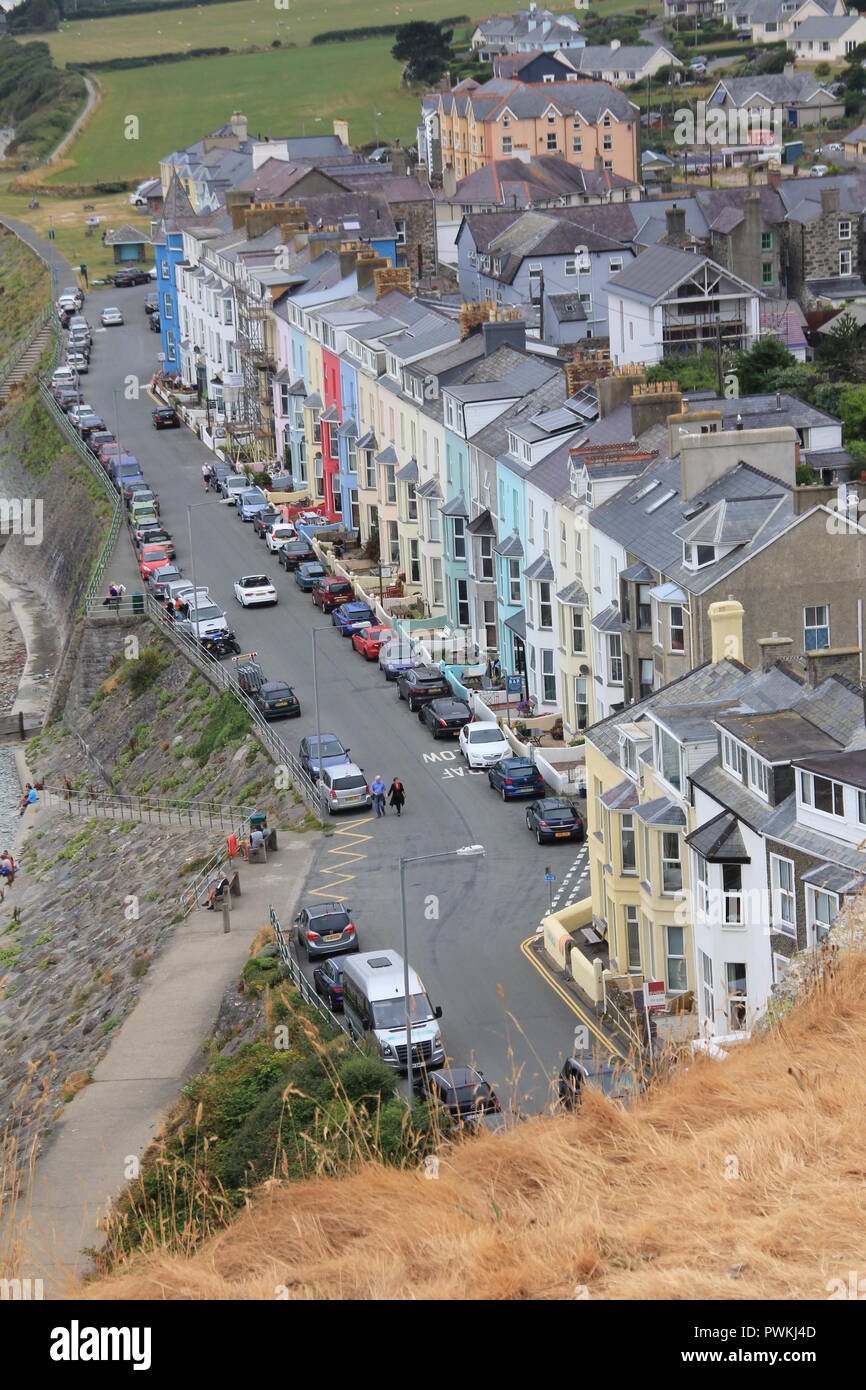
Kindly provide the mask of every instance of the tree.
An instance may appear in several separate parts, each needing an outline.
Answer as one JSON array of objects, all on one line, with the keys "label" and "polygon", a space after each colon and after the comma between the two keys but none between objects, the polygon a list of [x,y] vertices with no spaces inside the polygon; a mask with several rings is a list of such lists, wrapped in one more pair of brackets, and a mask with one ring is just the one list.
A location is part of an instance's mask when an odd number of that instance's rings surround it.
[{"label": "tree", "polygon": [[404,79],[408,82],[414,82],[431,85],[437,82],[453,61],[451,43],[454,29],[444,30],[436,22],[414,21],[398,28],[396,34],[396,41],[391,50],[393,57],[404,63]]},{"label": "tree", "polygon": [[776,337],[766,337],[758,340],[751,349],[736,353],[734,361],[734,369],[738,376],[740,394],[745,395],[759,393],[766,390],[769,374],[793,366],[797,361]]},{"label": "tree", "polygon": [[846,310],[836,318],[825,335],[820,350],[821,359],[835,376],[852,382],[862,376],[860,357],[860,329],[853,315]]},{"label": "tree", "polygon": [[843,442],[866,439],[866,386],[849,385],[843,388],[840,401],[840,416],[843,428]]}]

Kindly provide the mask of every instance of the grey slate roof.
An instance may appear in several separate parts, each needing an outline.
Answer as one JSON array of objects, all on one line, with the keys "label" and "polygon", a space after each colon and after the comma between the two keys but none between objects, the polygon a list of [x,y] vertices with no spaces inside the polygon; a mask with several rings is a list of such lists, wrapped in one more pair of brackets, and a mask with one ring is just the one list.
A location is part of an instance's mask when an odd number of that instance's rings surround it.
[{"label": "grey slate roof", "polygon": [[767,837],[778,841],[813,858],[845,868],[855,874],[866,874],[866,854],[855,846],[806,826],[799,825],[796,820],[796,798],[792,795],[785,800],[764,823],[762,833]]},{"label": "grey slate roof", "polygon": [[378,446],[374,431],[370,429],[357,441],[357,450],[377,450]]},{"label": "grey slate roof", "polygon": [[522,608],[519,612],[505,619],[504,625],[510,629],[518,638],[525,641],[526,631],[525,612]]},{"label": "grey slate roof", "polygon": [[666,797],[660,797],[635,806],[635,813],[640,821],[649,826],[677,829],[685,826],[686,822],[685,814],[676,804]]},{"label": "grey slate roof", "polygon": [[510,535],[502,538],[494,548],[496,554],[508,558],[522,558],[524,553],[522,543],[517,532],[513,531]]},{"label": "grey slate roof", "polygon": [[440,509],[442,516],[469,517],[469,511],[464,494],[462,491],[449,499]]},{"label": "grey slate roof", "polygon": [[[708,110],[715,99],[715,92],[722,88],[729,96],[725,104],[739,107],[779,105],[785,107],[793,107],[809,101],[820,92],[824,105],[838,104],[838,100],[815,77],[812,72],[797,69],[791,74],[764,74],[748,77],[723,77],[707,99]],[[796,31],[798,35],[802,34],[804,25],[813,21],[805,20]]]},{"label": "grey slate roof", "polygon": [[398,471],[395,478],[402,482],[417,482],[419,477],[419,470],[417,460],[413,458]]},{"label": "grey slate roof", "polygon": [[549,555],[543,553],[529,566],[524,569],[524,576],[528,581],[552,582],[554,578],[554,570]]},{"label": "grey slate roof", "polygon": [[574,607],[585,607],[589,605],[589,598],[580,580],[575,579],[568,585],[556,594],[556,598],[562,603]]},{"label": "grey slate roof", "polygon": [[601,794],[600,800],[607,809],[622,812],[630,812],[637,807],[639,799],[636,784],[630,779],[626,779]]},{"label": "grey slate roof", "polygon": [[647,565],[642,562],[637,562],[624,569],[619,577],[627,582],[638,584],[643,583],[654,582],[655,578],[654,572]]},{"label": "grey slate roof", "polygon": [[722,273],[723,279],[741,287],[745,295],[761,295],[758,291],[735,275],[721,267],[709,257],[675,247],[655,245],[649,248],[610,277],[607,283],[608,289],[655,306],[688,278],[697,274],[706,264]]},{"label": "grey slate roof", "polygon": [[860,872],[852,871],[849,867],[825,862],[809,870],[801,875],[802,882],[840,894],[860,893],[866,885],[866,863]]},{"label": "grey slate roof", "polygon": [[396,465],[399,461],[394,446],[388,445],[376,456],[376,462],[388,465]]},{"label": "grey slate roof", "polygon": [[750,862],[736,816],[726,811],[721,813],[684,838],[687,844],[706,860],[713,862],[733,862],[746,863]]},{"label": "grey slate roof", "polygon": [[724,729],[769,763],[787,763],[805,753],[818,753],[822,751],[838,750],[839,743],[803,715],[792,709],[768,712],[732,713],[720,715],[717,722]]},{"label": "grey slate roof", "polygon": [[807,280],[807,287],[816,299],[826,298],[834,301],[849,299],[866,295],[866,285],[860,275],[821,277]]},{"label": "grey slate roof", "polygon": [[622,630],[622,618],[620,610],[615,605],[610,605],[594,617],[591,622],[591,626],[601,632],[618,632]]},{"label": "grey slate roof", "polygon": [[824,777],[832,778],[866,790],[866,750],[829,752],[822,756],[817,746],[807,754],[798,756],[795,752],[791,755],[797,766]]},{"label": "grey slate roof", "polygon": [[489,509],[485,509],[469,523],[467,530],[473,535],[496,536],[496,528]]}]

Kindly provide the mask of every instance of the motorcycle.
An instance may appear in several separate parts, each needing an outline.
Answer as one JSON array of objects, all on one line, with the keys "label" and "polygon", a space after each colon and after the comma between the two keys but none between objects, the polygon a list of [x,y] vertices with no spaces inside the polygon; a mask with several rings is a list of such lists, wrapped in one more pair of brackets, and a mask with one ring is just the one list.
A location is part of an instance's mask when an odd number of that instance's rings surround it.
[{"label": "motorcycle", "polygon": [[206,652],[218,659],[233,654],[237,655],[241,653],[241,648],[233,633],[229,632],[212,634],[201,638],[201,645]]}]

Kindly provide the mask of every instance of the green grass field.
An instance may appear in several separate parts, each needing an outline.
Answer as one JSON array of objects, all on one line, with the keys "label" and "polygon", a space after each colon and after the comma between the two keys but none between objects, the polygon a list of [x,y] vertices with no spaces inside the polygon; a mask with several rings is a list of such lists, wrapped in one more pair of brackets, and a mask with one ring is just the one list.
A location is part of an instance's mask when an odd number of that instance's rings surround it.
[{"label": "green grass field", "polygon": [[[374,110],[380,112],[377,131],[382,142],[398,136],[406,144],[414,142],[419,110],[418,98],[400,86],[400,65],[391,58],[388,38],[341,45],[202,59],[150,69],[143,68],[99,74],[105,97],[69,153],[72,164],[50,177],[50,182],[67,183],[142,178],[157,172],[159,159],[229,120],[233,110],[240,109],[248,116],[250,134],[273,135],[331,133],[334,116],[348,120],[350,141],[356,145],[375,138]],[[127,116],[139,118],[139,139],[127,140],[123,133]]]}]

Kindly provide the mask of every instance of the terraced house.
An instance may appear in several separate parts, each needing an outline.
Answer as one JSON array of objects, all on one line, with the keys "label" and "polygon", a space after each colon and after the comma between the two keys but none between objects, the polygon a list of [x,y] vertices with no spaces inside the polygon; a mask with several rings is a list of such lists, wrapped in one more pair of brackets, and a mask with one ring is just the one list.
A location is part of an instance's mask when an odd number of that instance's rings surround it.
[{"label": "terraced house", "polygon": [[479,170],[489,161],[517,157],[529,159],[543,154],[557,154],[569,163],[589,169],[599,167],[638,182],[638,108],[619,90],[605,83],[587,80],[529,84],[494,78],[481,85],[469,78],[449,92],[440,94],[438,111],[443,168],[451,165],[458,180]]}]

